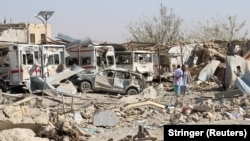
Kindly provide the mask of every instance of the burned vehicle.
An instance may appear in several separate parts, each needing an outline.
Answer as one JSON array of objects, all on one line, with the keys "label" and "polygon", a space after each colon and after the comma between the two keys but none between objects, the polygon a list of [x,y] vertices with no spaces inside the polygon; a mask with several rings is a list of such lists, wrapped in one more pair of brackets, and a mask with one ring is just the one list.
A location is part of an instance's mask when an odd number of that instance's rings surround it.
[{"label": "burned vehicle", "polygon": [[90,74],[82,73],[78,73],[78,74],[73,76],[69,79],[75,85],[76,85],[79,90],[79,91],[83,92],[96,91],[102,91],[114,93],[126,94],[130,95],[139,94],[145,87],[146,83],[145,79],[142,74],[137,73],[126,69],[120,68],[107,68],[96,73]]}]

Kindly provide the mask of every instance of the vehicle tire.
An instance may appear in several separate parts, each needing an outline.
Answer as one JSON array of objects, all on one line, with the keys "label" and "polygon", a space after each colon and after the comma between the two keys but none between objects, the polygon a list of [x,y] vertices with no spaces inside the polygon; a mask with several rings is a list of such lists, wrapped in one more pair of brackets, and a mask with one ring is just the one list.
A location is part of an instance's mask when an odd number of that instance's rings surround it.
[{"label": "vehicle tire", "polygon": [[8,90],[3,80],[0,80],[0,90],[3,92],[7,92]]},{"label": "vehicle tire", "polygon": [[92,87],[91,88],[91,83],[87,81],[83,81],[79,84],[79,88],[80,92],[84,92],[83,93],[91,91]]},{"label": "vehicle tire", "polygon": [[138,90],[135,88],[130,88],[128,89],[126,94],[129,95],[134,95],[139,94]]}]

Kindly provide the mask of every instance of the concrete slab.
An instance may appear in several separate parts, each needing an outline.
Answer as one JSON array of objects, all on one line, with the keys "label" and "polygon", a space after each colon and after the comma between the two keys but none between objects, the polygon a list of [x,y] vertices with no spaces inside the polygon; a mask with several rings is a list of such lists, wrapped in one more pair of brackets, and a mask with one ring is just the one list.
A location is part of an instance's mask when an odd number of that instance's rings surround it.
[{"label": "concrete slab", "polygon": [[113,111],[109,110],[104,110],[106,111],[102,111],[94,115],[93,124],[96,126],[115,126],[117,123],[118,125],[119,119]]},{"label": "concrete slab", "polygon": [[233,97],[242,96],[243,95],[241,91],[238,89],[230,89],[232,90],[222,91],[224,92],[215,93],[215,98],[229,98]]},{"label": "concrete slab", "polygon": [[221,62],[217,60],[213,60],[203,68],[199,74],[198,79],[202,81],[207,81],[213,76],[216,69],[220,63]]}]

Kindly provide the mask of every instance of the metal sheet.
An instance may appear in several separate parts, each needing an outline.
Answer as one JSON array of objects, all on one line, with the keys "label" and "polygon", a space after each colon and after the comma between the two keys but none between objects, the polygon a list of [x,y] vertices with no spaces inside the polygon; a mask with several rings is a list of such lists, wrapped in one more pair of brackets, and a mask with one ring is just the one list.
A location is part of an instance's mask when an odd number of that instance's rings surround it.
[{"label": "metal sheet", "polygon": [[203,68],[199,74],[198,79],[202,81],[208,81],[213,75],[220,62],[220,61],[217,60],[213,60]]},{"label": "metal sheet", "polygon": [[70,76],[74,76],[73,75],[81,72],[85,70],[81,67],[75,64],[73,64],[71,68],[72,69],[67,69],[62,72],[56,74],[52,76],[48,76],[50,77],[46,78],[46,81],[52,85],[56,84],[60,84],[61,81],[70,77]]}]

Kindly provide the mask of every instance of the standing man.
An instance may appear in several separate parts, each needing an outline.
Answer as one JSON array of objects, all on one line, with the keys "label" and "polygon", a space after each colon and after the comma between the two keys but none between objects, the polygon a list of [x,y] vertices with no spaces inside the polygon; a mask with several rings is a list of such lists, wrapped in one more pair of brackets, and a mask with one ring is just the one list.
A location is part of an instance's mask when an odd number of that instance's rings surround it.
[{"label": "standing man", "polygon": [[177,67],[174,72],[174,89],[176,96],[179,96],[181,92],[181,87],[183,83],[182,76],[183,76],[183,72],[180,66],[181,65],[177,65]]},{"label": "standing man", "polygon": [[181,90],[182,94],[188,94],[189,90],[189,84],[191,83],[192,79],[190,71],[188,69],[187,65],[183,65],[182,67],[183,75],[183,85],[181,86]]}]

